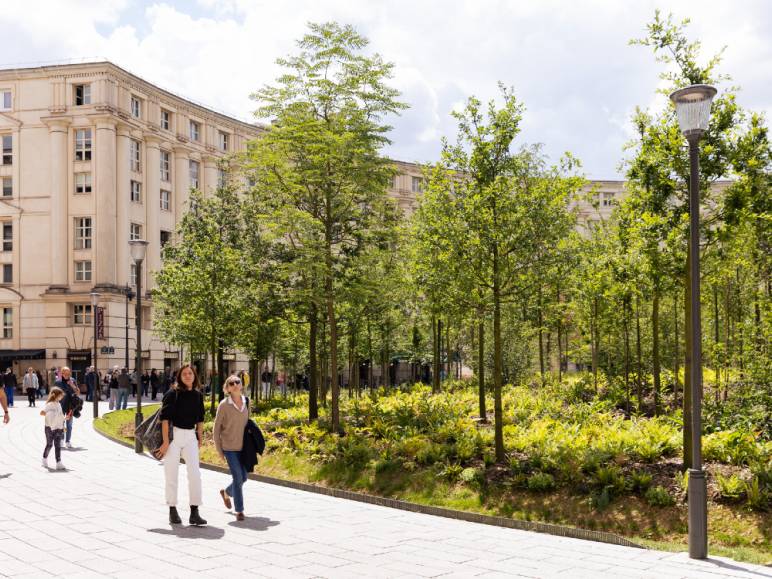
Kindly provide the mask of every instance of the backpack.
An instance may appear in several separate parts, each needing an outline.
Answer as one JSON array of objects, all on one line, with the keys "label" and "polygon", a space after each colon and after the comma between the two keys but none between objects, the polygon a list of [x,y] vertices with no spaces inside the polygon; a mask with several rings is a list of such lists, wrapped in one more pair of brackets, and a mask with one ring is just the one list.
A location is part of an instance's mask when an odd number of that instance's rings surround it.
[{"label": "backpack", "polygon": [[[153,456],[157,458],[156,453],[163,443],[161,412],[163,405],[149,417],[142,422],[135,430],[135,438],[138,438],[144,447],[148,449]],[[173,430],[170,425],[168,435],[170,443],[173,438]],[[174,394],[176,404],[177,393],[175,389]]]},{"label": "backpack", "polygon": [[81,411],[83,407],[83,401],[79,395],[73,393],[71,396],[71,407],[72,413],[75,418],[79,418],[81,415]]}]

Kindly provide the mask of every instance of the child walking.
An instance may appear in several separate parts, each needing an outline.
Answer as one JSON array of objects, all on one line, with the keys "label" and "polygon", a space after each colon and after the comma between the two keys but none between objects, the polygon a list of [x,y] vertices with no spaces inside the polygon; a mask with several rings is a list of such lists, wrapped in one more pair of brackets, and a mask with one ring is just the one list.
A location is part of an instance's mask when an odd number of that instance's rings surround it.
[{"label": "child walking", "polygon": [[45,417],[45,428],[46,444],[43,455],[42,466],[48,469],[48,456],[52,446],[55,448],[56,470],[66,470],[61,461],[61,441],[64,433],[65,417],[60,402],[65,393],[58,387],[53,387],[50,392],[43,410],[39,414]]}]

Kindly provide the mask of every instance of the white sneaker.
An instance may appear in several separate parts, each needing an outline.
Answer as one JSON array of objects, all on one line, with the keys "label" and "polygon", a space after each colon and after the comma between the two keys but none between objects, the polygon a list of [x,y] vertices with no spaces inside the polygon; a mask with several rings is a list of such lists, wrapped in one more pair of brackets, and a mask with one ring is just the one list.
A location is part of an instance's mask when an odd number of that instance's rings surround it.
[{"label": "white sneaker", "polygon": [[44,468],[48,468],[48,462],[46,458],[43,458],[42,461],[42,465]]},{"label": "white sneaker", "polygon": [[70,442],[66,442],[66,445],[65,445],[67,449],[71,449],[72,448],[72,444]]},{"label": "white sneaker", "polygon": [[66,469],[62,462],[57,462],[56,465],[56,470],[60,471],[62,470],[66,470]]}]

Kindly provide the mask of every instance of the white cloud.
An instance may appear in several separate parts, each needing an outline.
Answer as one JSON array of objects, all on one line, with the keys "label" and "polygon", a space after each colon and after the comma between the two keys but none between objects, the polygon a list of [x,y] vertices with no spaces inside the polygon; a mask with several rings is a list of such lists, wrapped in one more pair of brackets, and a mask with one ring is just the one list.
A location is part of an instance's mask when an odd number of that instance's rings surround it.
[{"label": "white cloud", "polygon": [[483,100],[495,97],[499,80],[512,87],[527,107],[522,136],[525,141],[545,143],[545,151],[554,159],[568,149],[582,159],[588,175],[599,178],[615,177],[624,142],[630,138],[629,118],[637,104],[655,109],[666,102],[655,94],[660,68],[647,48],[627,46],[629,38],[642,36],[655,8],[674,12],[676,18],[692,17],[691,35],[703,39],[706,56],[728,44],[722,69],[743,89],[738,99],[743,106],[772,113],[772,90],[768,81],[772,64],[772,45],[768,33],[772,20],[772,5],[764,0],[644,0],[634,3],[611,0],[394,0],[387,3],[374,0],[301,0],[279,2],[263,0],[211,0],[151,2],[64,0],[31,0],[24,2],[6,2],[0,14],[0,35],[4,40],[4,63],[45,61],[101,55],[166,88],[242,118],[250,118],[255,105],[248,94],[277,77],[276,58],[292,52],[308,21],[335,20],[352,24],[371,40],[370,48],[396,64],[394,83],[412,108],[394,121],[393,144],[387,152],[400,159],[426,161],[437,157],[440,136],[456,133],[450,112],[472,94]]}]

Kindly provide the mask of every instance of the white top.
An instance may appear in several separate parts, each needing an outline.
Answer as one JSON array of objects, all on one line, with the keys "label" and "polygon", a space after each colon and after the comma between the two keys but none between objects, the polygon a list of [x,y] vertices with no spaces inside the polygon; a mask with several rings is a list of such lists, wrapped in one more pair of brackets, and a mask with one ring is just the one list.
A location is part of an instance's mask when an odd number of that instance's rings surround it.
[{"label": "white top", "polygon": [[60,430],[64,428],[65,418],[60,402],[47,402],[44,407],[43,411],[45,412],[45,426],[49,427],[53,430]]},{"label": "white top", "polygon": [[240,412],[244,412],[244,411],[246,407],[246,398],[243,394],[241,397],[241,405],[240,407],[236,405],[231,396],[229,395],[227,398],[227,402],[231,404],[233,406]]}]

